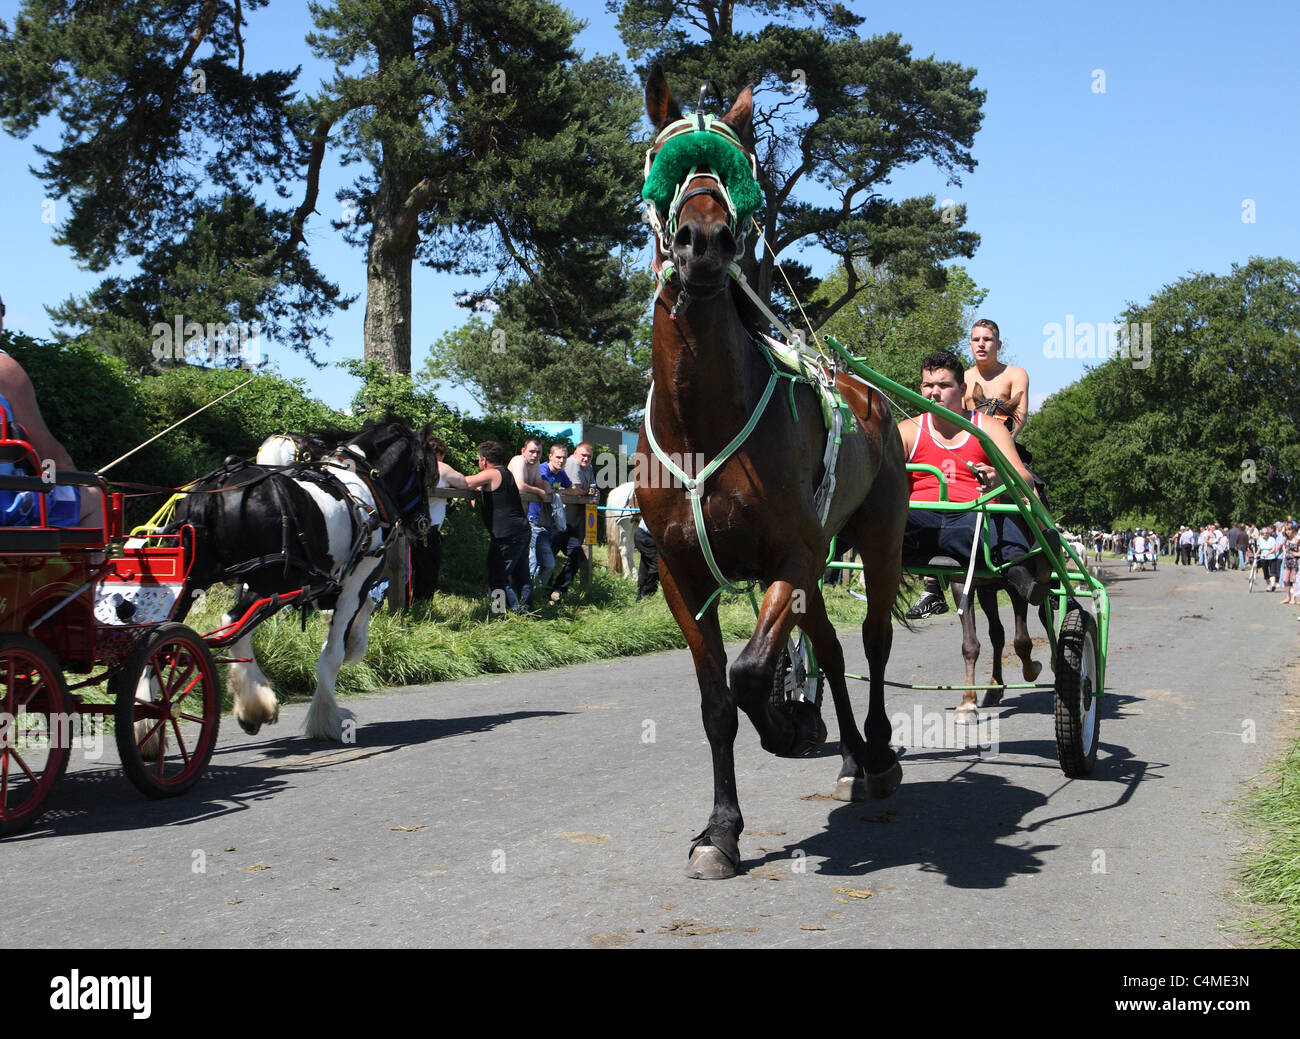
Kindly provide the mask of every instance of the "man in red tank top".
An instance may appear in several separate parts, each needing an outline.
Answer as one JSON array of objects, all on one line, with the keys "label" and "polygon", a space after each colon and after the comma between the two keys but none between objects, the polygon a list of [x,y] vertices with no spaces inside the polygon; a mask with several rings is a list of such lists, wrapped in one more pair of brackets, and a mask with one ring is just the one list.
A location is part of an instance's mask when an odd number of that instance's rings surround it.
[{"label": "man in red tank top", "polygon": [[[983,486],[998,478],[979,441],[939,415],[925,413],[898,423],[907,462],[931,464],[944,473],[950,501],[971,501],[979,497]],[[950,351],[936,351],[922,360],[921,394],[928,399],[967,418],[981,428],[1026,481],[1032,482],[1003,423],[982,421],[983,417],[962,410],[965,365]],[[927,559],[935,555],[947,555],[960,560],[969,558],[975,535],[975,513],[910,510],[904,536],[904,555]],[[998,565],[1030,551],[1028,537],[1010,515],[989,515],[988,524],[993,559]],[[906,615],[911,619],[948,611],[938,581],[927,577],[925,593]],[[911,500],[935,501],[940,499],[938,479],[931,473],[911,473]],[[1007,578],[1028,600],[1034,588],[1033,576],[1027,566],[1016,566],[1009,569]]]}]

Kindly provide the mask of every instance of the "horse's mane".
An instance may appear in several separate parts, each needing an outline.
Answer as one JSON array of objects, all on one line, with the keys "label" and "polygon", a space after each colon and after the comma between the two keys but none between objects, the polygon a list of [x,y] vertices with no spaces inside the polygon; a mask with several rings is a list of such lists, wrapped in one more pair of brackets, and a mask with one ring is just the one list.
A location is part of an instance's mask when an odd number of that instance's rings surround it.
[{"label": "horse's mane", "polygon": [[355,429],[346,429],[342,427],[332,427],[326,426],[304,431],[301,435],[315,440],[330,447],[334,447],[351,439],[357,435],[359,431]]},{"label": "horse's mane", "polygon": [[301,435],[306,436],[332,447],[353,441],[370,432],[389,425],[398,425],[405,431],[411,431],[409,423],[401,416],[389,410],[381,419],[366,419],[360,428],[348,428],[332,426],[319,427],[304,431]]}]

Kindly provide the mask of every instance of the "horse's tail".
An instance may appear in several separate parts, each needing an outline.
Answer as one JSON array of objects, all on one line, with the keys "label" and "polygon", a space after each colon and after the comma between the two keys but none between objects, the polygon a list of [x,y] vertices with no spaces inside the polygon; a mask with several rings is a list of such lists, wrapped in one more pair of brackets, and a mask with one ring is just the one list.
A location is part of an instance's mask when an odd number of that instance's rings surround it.
[{"label": "horse's tail", "polygon": [[900,580],[899,593],[891,607],[891,615],[896,623],[900,624],[909,632],[914,633],[916,630],[906,615],[915,596],[917,587],[917,578],[903,569]]}]

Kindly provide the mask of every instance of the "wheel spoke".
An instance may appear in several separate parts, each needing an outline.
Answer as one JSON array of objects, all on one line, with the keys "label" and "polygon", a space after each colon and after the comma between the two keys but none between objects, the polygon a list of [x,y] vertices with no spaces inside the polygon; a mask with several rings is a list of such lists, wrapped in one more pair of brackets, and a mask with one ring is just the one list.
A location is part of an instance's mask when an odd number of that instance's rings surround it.
[{"label": "wheel spoke", "polygon": [[185,767],[188,768],[190,761],[190,757],[185,745],[183,737],[178,722],[174,716],[171,720],[177,743]]},{"label": "wheel spoke", "polygon": [[145,745],[159,730],[165,723],[166,718],[158,717],[153,726],[144,736],[137,739],[136,745],[138,751],[142,752]]},{"label": "wheel spoke", "polygon": [[[168,655],[168,670],[166,682],[161,679],[161,669],[157,669],[160,675],[160,682],[163,702],[170,708],[172,704],[184,698],[201,676],[195,674],[197,669],[194,659],[188,655],[184,658],[188,665],[181,672],[179,656],[175,651]],[[177,689],[192,675],[196,676],[189,683],[182,692],[177,695]]]},{"label": "wheel spoke", "polygon": [[40,785],[36,777],[31,771],[22,757],[15,748],[10,751],[13,758],[31,782],[35,785]]}]

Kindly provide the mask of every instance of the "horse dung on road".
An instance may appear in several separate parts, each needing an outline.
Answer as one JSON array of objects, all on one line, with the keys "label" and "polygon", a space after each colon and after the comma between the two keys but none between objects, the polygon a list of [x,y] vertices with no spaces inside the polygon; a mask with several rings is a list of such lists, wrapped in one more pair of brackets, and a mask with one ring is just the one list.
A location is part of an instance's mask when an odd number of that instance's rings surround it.
[{"label": "horse dung on road", "polygon": [[[740,863],[738,839],[744,825],[737,797],[733,755],[739,708],[749,716],[766,751],[782,755],[807,754],[827,736],[818,705],[806,700],[773,704],[774,671],[796,625],[810,640],[833,694],[843,760],[835,795],[842,800],[889,796],[902,780],[884,704],[884,672],[892,641],[891,613],[899,590],[908,487],[900,438],[885,398],[853,375],[822,369],[783,373],[759,333],[766,324],[737,282],[745,225],[762,198],[750,151],[753,92],[747,88],[720,120],[700,113],[684,119],[658,66],[646,84],[646,111],[656,130],[645,192],[656,237],[655,269],[660,279],[653,316],[653,379],[637,450],[654,460],[638,470],[637,502],[658,547],[664,594],[693,654],[714,770],[714,803],[708,822],[691,847],[687,876],[710,879],[734,876]],[[845,683],[843,654],[818,587],[831,539],[837,532],[857,548],[864,561],[868,609],[862,632],[870,669],[870,699],[864,734],[859,734]],[[717,616],[716,593],[738,581],[762,581],[766,586],[754,635],[726,676],[726,657]],[[835,454],[829,447],[817,385],[833,381],[850,410]],[[685,472],[676,461],[708,460],[701,471]]]}]

